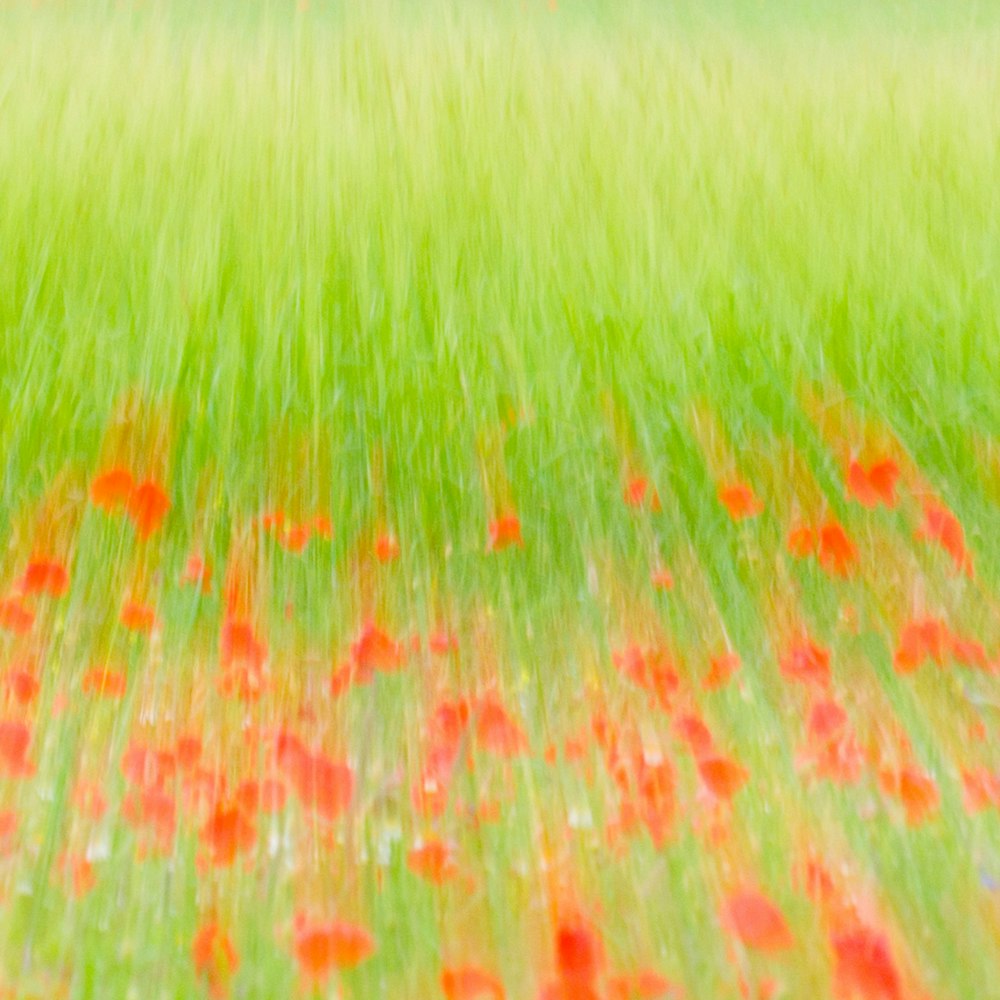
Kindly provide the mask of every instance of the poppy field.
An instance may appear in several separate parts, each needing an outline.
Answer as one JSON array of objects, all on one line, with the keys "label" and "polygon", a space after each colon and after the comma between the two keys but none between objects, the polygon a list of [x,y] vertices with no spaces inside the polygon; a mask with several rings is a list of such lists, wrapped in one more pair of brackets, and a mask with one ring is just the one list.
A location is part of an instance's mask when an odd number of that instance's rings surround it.
[{"label": "poppy field", "polygon": [[0,998],[459,1000],[985,1000],[1000,998],[1000,13],[979,3],[585,2],[299,4],[13,3],[0,6]]}]

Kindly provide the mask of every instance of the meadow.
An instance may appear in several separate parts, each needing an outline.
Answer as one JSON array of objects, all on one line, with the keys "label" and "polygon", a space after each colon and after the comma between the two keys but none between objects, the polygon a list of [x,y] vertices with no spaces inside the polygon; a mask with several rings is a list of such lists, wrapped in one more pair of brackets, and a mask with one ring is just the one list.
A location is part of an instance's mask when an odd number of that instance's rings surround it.
[{"label": "meadow", "polygon": [[0,997],[118,1000],[318,997],[471,1000],[966,1000],[1000,998],[1000,17],[990,4],[762,2],[376,2],[365,4],[8,3],[0,5]]}]

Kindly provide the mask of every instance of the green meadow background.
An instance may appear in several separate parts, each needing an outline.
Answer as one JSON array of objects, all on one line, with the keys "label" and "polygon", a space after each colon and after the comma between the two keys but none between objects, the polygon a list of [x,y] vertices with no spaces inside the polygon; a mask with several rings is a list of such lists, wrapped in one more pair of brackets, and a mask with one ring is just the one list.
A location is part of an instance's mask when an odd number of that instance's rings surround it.
[{"label": "green meadow background", "polygon": [[[996,638],[995,596],[1000,577],[1000,7],[989,3],[577,2],[310,4],[6,4],[0,7],[0,548],[1,590],[20,571],[37,506],[55,481],[81,512],[73,530],[71,596],[49,617],[30,783],[1,778],[0,802],[20,815],[17,850],[0,860],[0,970],[14,997],[182,998],[206,995],[189,962],[190,938],[208,905],[226,917],[242,960],[232,995],[279,998],[297,989],[287,930],[303,877],[363,915],[381,950],[341,984],[346,997],[434,997],[440,962],[460,952],[461,892],[418,884],[404,866],[405,847],[421,829],[402,794],[358,819],[361,842],[392,845],[381,891],[369,866],[326,861],[318,847],[287,867],[267,838],[309,843],[308,823],[293,814],[261,828],[254,870],[196,873],[196,830],[182,828],[169,858],[141,860],[115,813],[123,790],[118,764],[141,699],[50,709],[95,657],[117,658],[134,675],[200,670],[189,650],[211,648],[222,616],[218,590],[204,601],[174,585],[195,539],[223,572],[234,523],[275,506],[330,513],[334,543],[268,558],[270,642],[315,695],[358,626],[349,573],[355,539],[375,523],[392,525],[403,552],[382,580],[381,607],[398,631],[429,626],[445,606],[456,620],[466,665],[452,681],[475,686],[475,615],[495,629],[499,675],[536,752],[514,766],[515,802],[497,827],[450,831],[481,871],[482,939],[512,998],[532,996],[545,948],[525,951],[514,914],[533,904],[538,853],[539,835],[586,801],[600,830],[607,787],[588,788],[566,768],[544,773],[539,753],[594,676],[613,690],[610,651],[624,642],[594,560],[638,587],[649,579],[650,545],[666,561],[689,546],[706,576],[712,613],[682,591],[656,604],[662,625],[692,652],[722,625],[744,660],[744,694],[720,694],[713,719],[754,779],[735,807],[759,872],[802,940],[822,940],[808,904],[790,883],[791,815],[837,831],[903,934],[928,993],[940,998],[998,998],[999,817],[966,817],[937,714],[891,671],[892,632],[863,582],[845,584],[867,623],[859,640],[825,637],[839,656],[870,655],[875,672],[839,684],[879,686],[942,788],[942,817],[917,831],[858,808],[879,789],[805,788],[793,775],[799,728],[771,702],[776,655],[760,622],[768,578],[747,552],[780,549],[786,527],[768,510],[754,526],[730,525],[688,417],[694,403],[714,412],[749,482],[762,455],[791,440],[849,530],[913,536],[900,515],[847,508],[840,465],[801,402],[804,385],[829,386],[889,428],[963,524],[978,567],[975,596],[931,559],[924,563],[942,606],[968,612],[968,627]],[[656,963],[694,998],[737,997],[737,971],[726,961],[713,900],[719,871],[688,831],[663,853],[644,841],[613,868],[595,847],[578,848],[580,878],[603,904],[606,945],[616,961]],[[156,466],[175,505],[155,546],[163,648],[153,653],[117,628],[107,580],[126,576],[134,544],[86,504],[86,486],[129,393],[170,442]],[[361,763],[360,785],[417,765],[422,679],[410,670],[331,708]],[[524,528],[524,552],[484,555],[492,510],[483,483],[499,467]],[[623,440],[664,497],[665,515],[646,530],[622,502]],[[107,777],[110,817],[83,833],[68,794],[83,764]],[[77,900],[54,877],[57,856],[72,839],[100,859],[98,886]],[[829,964],[802,951],[779,969],[785,997],[827,996]],[[840,593],[817,572],[797,577],[803,604],[819,623],[834,618]],[[989,678],[972,684],[995,748],[999,694]],[[240,728],[240,708],[221,703],[206,731]],[[165,694],[145,706],[181,718],[186,704]],[[273,702],[261,722],[294,715],[293,705]],[[939,698],[962,695],[949,679]]]}]

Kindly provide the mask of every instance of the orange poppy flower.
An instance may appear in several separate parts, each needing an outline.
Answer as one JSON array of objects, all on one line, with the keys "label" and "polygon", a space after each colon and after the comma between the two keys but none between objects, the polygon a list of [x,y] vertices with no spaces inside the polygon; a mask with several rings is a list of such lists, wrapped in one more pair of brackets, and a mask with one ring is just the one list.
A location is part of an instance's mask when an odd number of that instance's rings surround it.
[{"label": "orange poppy flower", "polygon": [[831,682],[830,657],[829,651],[807,638],[793,645],[781,662],[781,672],[785,677],[806,684],[814,684],[822,688],[828,688]]},{"label": "orange poppy flower", "polygon": [[464,965],[443,968],[439,979],[446,1000],[505,1000],[505,992],[501,981],[494,975],[475,965]]},{"label": "orange poppy flower", "polygon": [[792,529],[788,537],[786,545],[788,551],[794,558],[805,558],[813,554],[816,549],[818,542],[816,530],[809,526],[799,526]]},{"label": "orange poppy flower", "polygon": [[718,499],[728,512],[733,521],[738,521],[754,517],[763,512],[765,506],[755,495],[750,487],[746,483],[737,482],[718,488]]},{"label": "orange poppy flower", "polygon": [[327,515],[316,514],[312,520],[311,525],[312,531],[321,538],[328,541],[333,539],[334,533],[333,525],[331,520]]},{"label": "orange poppy flower", "polygon": [[795,943],[782,911],[767,897],[755,889],[742,889],[732,893],[726,900],[723,910],[723,922],[734,935],[749,948],[766,953],[776,953],[791,948]]},{"label": "orange poppy flower", "polygon": [[376,540],[374,549],[377,560],[384,564],[396,560],[400,554],[400,547],[396,537],[392,534],[382,534]]},{"label": "orange poppy flower", "polygon": [[316,983],[323,983],[335,969],[348,969],[356,966],[371,956],[375,950],[375,943],[370,933],[362,927],[343,921],[334,921],[311,923],[300,914],[296,921],[294,948],[295,957],[305,978]]},{"label": "orange poppy flower", "polygon": [[128,630],[141,633],[150,633],[156,625],[155,611],[150,607],[136,601],[128,601],[123,605],[120,616],[120,622]]},{"label": "orange poppy flower", "polygon": [[375,670],[390,672],[398,670],[405,664],[407,657],[405,645],[394,640],[373,621],[369,620],[363,626],[358,638],[351,646],[351,656],[355,665],[362,670]]},{"label": "orange poppy flower", "polygon": [[722,688],[740,667],[741,661],[739,654],[730,651],[713,657],[710,662],[710,669],[707,675],[703,678],[702,683],[703,688],[708,691],[714,691]]},{"label": "orange poppy flower", "polygon": [[25,667],[14,667],[4,675],[4,683],[12,695],[15,701],[22,705],[29,705],[36,699],[40,689],[40,682],[33,671]]},{"label": "orange poppy flower", "polygon": [[127,500],[127,511],[134,524],[140,539],[147,539],[159,528],[171,506],[170,501],[163,489],[154,480],[147,480],[133,488]]},{"label": "orange poppy flower", "polygon": [[655,489],[650,489],[649,482],[645,477],[638,476],[632,478],[627,482],[623,494],[624,501],[627,506],[638,509],[646,503],[647,499],[650,510],[655,513],[661,511],[661,502],[658,493]]},{"label": "orange poppy flower", "polygon": [[561,984],[582,990],[592,987],[597,981],[604,959],[601,936],[591,924],[579,917],[571,917],[560,922],[556,929],[555,945],[557,970]]},{"label": "orange poppy flower", "polygon": [[973,573],[972,558],[965,545],[964,530],[955,515],[942,504],[933,500],[924,500],[924,520],[922,526],[916,531],[916,537],[924,541],[936,543],[946,551],[953,561],[956,571],[971,577]]},{"label": "orange poppy flower", "polygon": [[124,697],[126,690],[127,679],[124,673],[112,671],[105,668],[92,668],[85,672],[82,679],[81,686],[84,693],[104,697],[116,699]]},{"label": "orange poppy flower", "polygon": [[430,838],[421,845],[410,850],[407,854],[407,866],[412,872],[430,882],[440,885],[456,876],[458,870],[454,860],[454,848],[437,838]]},{"label": "orange poppy flower", "polygon": [[857,549],[840,524],[834,521],[828,521],[819,529],[818,556],[821,566],[831,575],[846,577],[858,560]]},{"label": "orange poppy flower", "polygon": [[0,628],[17,635],[26,635],[31,629],[35,619],[35,613],[19,595],[0,599]]},{"label": "orange poppy flower", "polygon": [[699,759],[697,766],[699,775],[710,792],[719,799],[730,800],[742,789],[749,779],[749,771],[734,761],[725,757],[718,756]]},{"label": "orange poppy flower", "polygon": [[509,513],[499,517],[489,524],[489,541],[487,547],[487,551],[499,551],[512,546],[523,547],[524,543],[522,537],[520,520],[516,514]]},{"label": "orange poppy flower", "polygon": [[834,973],[837,995],[861,997],[865,1000],[900,1000],[903,994],[899,976],[892,958],[888,942],[885,936],[864,925],[858,925],[850,929],[832,933],[830,941],[835,960]]},{"label": "orange poppy flower", "polygon": [[902,674],[914,672],[928,656],[939,666],[943,664],[949,640],[949,632],[943,620],[928,617],[911,621],[905,624],[901,632],[899,642],[893,657],[893,664],[897,672]]},{"label": "orange poppy flower", "polygon": [[225,996],[228,980],[239,969],[239,959],[234,945],[228,933],[213,919],[205,923],[198,929],[192,942],[192,960],[197,973],[207,979],[210,993],[214,997]]},{"label": "orange poppy flower", "polygon": [[203,594],[208,594],[211,589],[213,570],[211,564],[198,554],[193,554],[188,557],[185,568],[180,578],[180,586],[192,585],[200,588]]},{"label": "orange poppy flower", "polygon": [[56,560],[46,559],[34,559],[29,562],[21,581],[20,586],[25,595],[44,594],[55,597],[63,597],[69,590],[69,575],[65,565]]},{"label": "orange poppy flower", "polygon": [[135,486],[131,473],[126,469],[119,467],[115,467],[101,473],[91,482],[90,493],[91,500],[95,505],[109,513],[119,506],[126,506]]},{"label": "orange poppy flower", "polygon": [[29,777],[35,773],[35,766],[26,757],[31,740],[31,731],[24,722],[12,720],[0,721],[0,772],[18,778]]},{"label": "orange poppy flower", "polygon": [[896,507],[895,485],[900,473],[897,463],[890,457],[871,464],[866,470],[857,460],[850,461],[846,482],[846,492],[848,497],[853,499],[865,507],[871,509],[881,503],[890,508]]},{"label": "orange poppy flower", "polygon": [[200,837],[210,850],[212,863],[217,866],[227,866],[232,864],[238,854],[252,848],[256,840],[256,830],[252,821],[248,818],[237,804],[227,805],[219,802],[200,833]]},{"label": "orange poppy flower", "polygon": [[477,742],[484,748],[502,757],[517,756],[527,750],[527,739],[522,729],[513,721],[500,701],[493,696],[488,696],[480,702],[477,715],[476,733]]},{"label": "orange poppy flower", "polygon": [[303,552],[307,546],[310,538],[310,530],[308,525],[302,524],[290,524],[285,528],[276,532],[277,541],[285,550],[297,554]]}]

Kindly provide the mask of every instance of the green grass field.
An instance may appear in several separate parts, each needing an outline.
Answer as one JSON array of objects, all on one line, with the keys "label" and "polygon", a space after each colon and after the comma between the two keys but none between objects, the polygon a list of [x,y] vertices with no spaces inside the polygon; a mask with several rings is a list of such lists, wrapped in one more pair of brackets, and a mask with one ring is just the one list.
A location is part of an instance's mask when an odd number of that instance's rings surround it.
[{"label": "green grass field", "polygon": [[0,997],[147,1000],[188,997],[525,1000],[987,1000],[1000,997],[1000,15],[991,3],[577,2],[303,4],[7,3],[0,6]]}]

